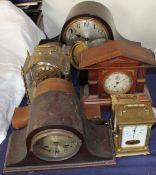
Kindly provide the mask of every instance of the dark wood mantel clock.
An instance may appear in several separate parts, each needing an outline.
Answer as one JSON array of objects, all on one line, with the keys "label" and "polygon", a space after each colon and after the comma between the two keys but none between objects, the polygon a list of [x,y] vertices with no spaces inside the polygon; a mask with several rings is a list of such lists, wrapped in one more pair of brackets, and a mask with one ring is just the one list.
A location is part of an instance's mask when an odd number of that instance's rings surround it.
[{"label": "dark wood mantel clock", "polygon": [[84,41],[87,45],[91,43],[102,43],[108,40],[118,39],[122,40],[126,39],[120,35],[116,29],[113,18],[110,11],[103,4],[96,2],[89,1],[85,1],[79,3],[73,7],[70,11],[64,24],[60,35],[60,42],[71,46],[77,42],[78,41]]},{"label": "dark wood mantel clock", "polygon": [[145,89],[146,83],[146,71],[148,67],[152,66],[156,66],[156,62],[153,54],[151,50],[144,48],[133,43],[126,41],[122,41],[115,40],[111,41],[108,41],[101,45],[95,47],[89,48],[82,52],[79,58],[79,65],[80,69],[84,70],[88,70],[88,83],[86,88],[86,86],[82,88],[81,99],[83,103],[84,109],[86,114],[89,119],[92,119],[100,117],[100,108],[106,109],[110,109],[111,105],[111,100],[110,95],[115,94],[124,94],[128,93],[133,94],[138,94],[141,102],[151,102],[150,97],[146,93]]}]

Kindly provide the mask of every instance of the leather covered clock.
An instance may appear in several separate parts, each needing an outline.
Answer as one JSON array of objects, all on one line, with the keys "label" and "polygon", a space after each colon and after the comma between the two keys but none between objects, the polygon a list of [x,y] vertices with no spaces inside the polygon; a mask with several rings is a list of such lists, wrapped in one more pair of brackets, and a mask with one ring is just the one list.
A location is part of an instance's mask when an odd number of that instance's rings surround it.
[{"label": "leather covered clock", "polygon": [[[113,41],[108,41],[102,44],[85,50],[80,54],[79,59],[79,66],[81,70],[88,70],[88,81],[86,86],[82,87],[81,92],[81,98],[83,103],[84,109],[88,118],[95,118],[100,116],[100,109],[111,109],[111,100],[110,96],[113,94],[128,94],[126,93],[135,94],[139,94],[139,99],[140,97],[141,102],[150,102],[150,98],[147,95],[145,91],[146,81],[146,71],[148,67],[156,66],[156,62],[153,54],[151,50],[142,47],[128,41],[111,40]],[[94,114],[90,112],[91,108],[98,112],[94,113]]]},{"label": "leather covered clock", "polygon": [[[4,173],[18,173],[27,172],[29,173],[37,171],[68,169],[87,167],[91,167],[94,165],[95,167],[111,165],[115,165],[114,148],[112,136],[111,127],[107,125],[97,125],[87,120],[86,119],[82,110],[73,85],[64,79],[56,78],[49,78],[39,83],[33,97],[32,103],[29,107],[29,110],[27,118],[29,118],[28,124],[26,128],[20,130],[14,131],[10,137],[4,167]],[[15,155],[15,150],[18,150]],[[21,118],[23,117],[21,112]]]}]

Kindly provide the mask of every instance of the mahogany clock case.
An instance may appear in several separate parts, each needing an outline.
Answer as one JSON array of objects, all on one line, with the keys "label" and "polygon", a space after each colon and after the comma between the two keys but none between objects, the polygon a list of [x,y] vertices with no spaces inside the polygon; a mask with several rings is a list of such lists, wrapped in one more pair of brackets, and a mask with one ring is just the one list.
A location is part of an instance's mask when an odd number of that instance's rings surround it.
[{"label": "mahogany clock case", "polygon": [[[142,47],[130,42],[126,41],[112,40],[98,46],[93,47],[86,50],[82,52],[79,59],[80,61],[79,65],[81,70],[88,70],[88,79],[87,86],[81,86],[81,99],[83,103],[85,114],[90,118],[99,116],[100,111],[95,114],[95,116],[88,116],[92,113],[89,110],[93,111],[93,106],[96,112],[97,111],[102,108],[105,109],[111,109],[111,100],[110,95],[112,94],[127,93],[138,94],[141,101],[144,102],[151,102],[150,98],[146,91],[146,73],[148,68],[156,66],[156,62],[153,54],[151,50]],[[116,73],[117,74],[123,74],[129,77],[130,83],[128,88],[124,92],[124,88],[125,84],[122,84],[121,91],[113,91],[105,89],[105,83],[109,76]],[[117,86],[121,84],[114,79],[109,81],[113,82],[111,83],[114,87],[110,87],[115,89],[116,85]],[[121,82],[124,81],[122,77]]]},{"label": "mahogany clock case", "polygon": [[[125,38],[120,35],[116,29],[112,15],[110,11],[102,4],[97,2],[87,1],[83,1],[85,2],[81,2],[74,6],[70,11],[68,15],[65,23],[62,29],[60,37],[60,42],[62,43],[66,43],[66,29],[70,27],[72,23],[76,23],[76,22],[81,20],[81,18],[87,19],[91,18],[99,23],[101,23],[106,30],[108,37],[107,39],[111,40],[115,39],[126,40]],[[80,27],[82,26],[78,26],[76,27]],[[77,40],[81,40],[80,38]],[[87,24],[86,27],[88,27]],[[85,32],[84,35],[86,34],[87,35]],[[99,39],[97,38],[96,38],[94,39]],[[135,41],[134,43],[136,43]],[[138,42],[137,44],[139,44]],[[96,22],[95,23],[96,25]]]}]

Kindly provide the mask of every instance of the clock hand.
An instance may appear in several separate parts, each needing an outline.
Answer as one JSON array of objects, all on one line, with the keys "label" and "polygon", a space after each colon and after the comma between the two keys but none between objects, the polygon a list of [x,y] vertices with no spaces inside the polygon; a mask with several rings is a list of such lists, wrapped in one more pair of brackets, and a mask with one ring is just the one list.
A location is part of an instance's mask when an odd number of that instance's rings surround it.
[{"label": "clock hand", "polygon": [[59,153],[58,145],[59,143],[58,142],[54,142],[54,144],[55,148],[54,146],[55,152],[55,156],[58,152]]},{"label": "clock hand", "polygon": [[134,130],[133,131],[133,138],[134,138],[137,126],[136,126]]},{"label": "clock hand", "polygon": [[116,84],[117,85],[119,85],[121,82],[126,80],[126,78],[122,79],[121,81],[117,81]]},{"label": "clock hand", "polygon": [[74,34],[78,37],[77,38],[83,39],[83,41],[88,41],[90,39],[88,37],[84,37],[79,34]]},{"label": "clock hand", "polygon": [[101,40],[105,41],[105,38],[104,37],[94,38],[91,39],[91,38],[83,36],[79,34],[74,34],[78,37],[76,38],[80,38],[84,40],[83,41],[93,42],[94,40],[96,43],[97,40]]},{"label": "clock hand", "polygon": [[44,146],[40,148],[42,148],[42,149],[47,151],[50,152],[50,148],[49,150],[47,146]]}]

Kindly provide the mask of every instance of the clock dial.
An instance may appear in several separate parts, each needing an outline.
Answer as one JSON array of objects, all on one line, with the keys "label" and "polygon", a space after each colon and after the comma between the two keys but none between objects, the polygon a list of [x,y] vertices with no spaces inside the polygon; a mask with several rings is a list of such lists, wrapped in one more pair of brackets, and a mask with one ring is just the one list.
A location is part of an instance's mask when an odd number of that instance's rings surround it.
[{"label": "clock dial", "polygon": [[74,67],[78,69],[79,67],[79,57],[80,53],[88,48],[88,47],[85,43],[81,41],[77,41],[73,46],[71,49],[71,63]]},{"label": "clock dial", "polygon": [[38,158],[49,161],[59,161],[67,159],[71,157],[77,153],[81,145],[81,140],[73,133],[69,131],[60,129],[52,129],[45,133],[41,133],[34,138],[33,137],[32,144],[32,151]]},{"label": "clock dial", "polygon": [[121,147],[124,148],[134,147],[145,146],[146,139],[148,127],[147,125],[128,125],[130,126],[125,126],[123,129],[121,144]]},{"label": "clock dial", "polygon": [[122,72],[114,72],[110,74],[105,78],[103,85],[103,86],[105,90],[108,94],[114,94],[127,93],[130,89],[132,85],[132,81],[131,77],[127,74]]},{"label": "clock dial", "polygon": [[77,18],[68,23],[66,27],[64,28],[63,35],[63,43],[64,41],[67,45],[71,45],[73,44],[77,41],[84,41],[87,43],[91,42],[95,40],[100,39],[102,43],[103,42],[109,39],[109,35],[107,30],[105,26],[100,20],[90,17],[80,17],[78,18]]}]

